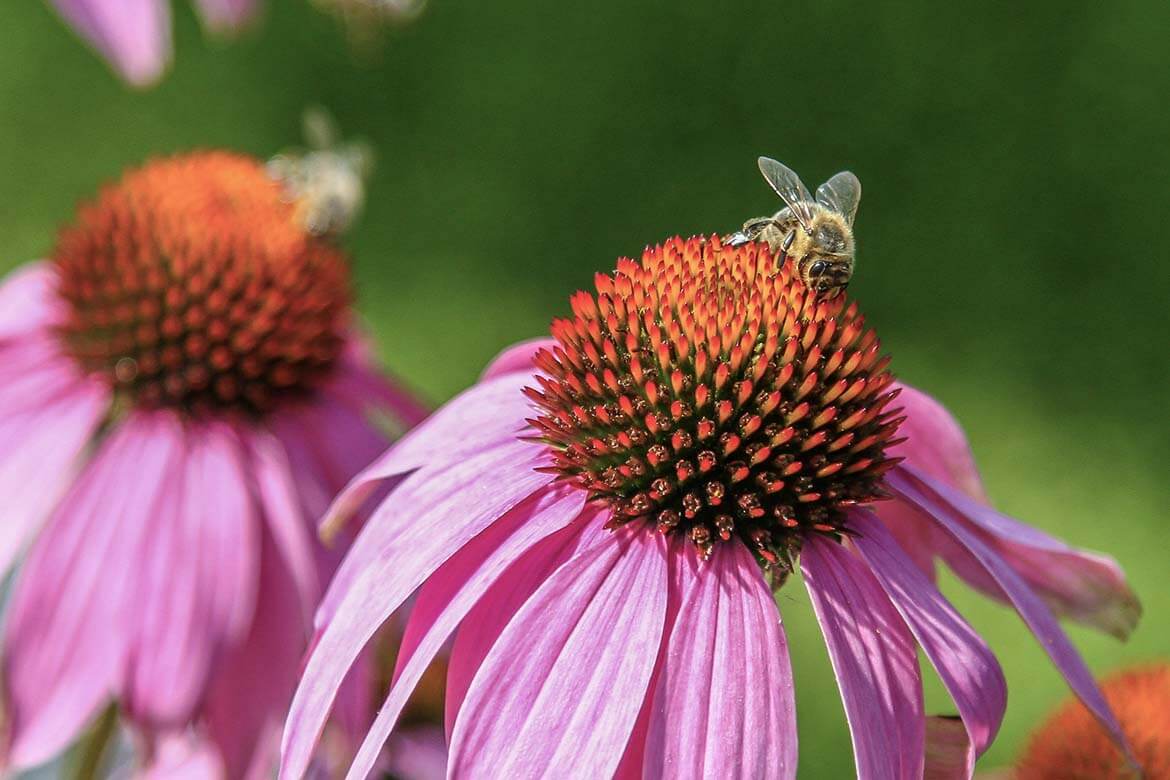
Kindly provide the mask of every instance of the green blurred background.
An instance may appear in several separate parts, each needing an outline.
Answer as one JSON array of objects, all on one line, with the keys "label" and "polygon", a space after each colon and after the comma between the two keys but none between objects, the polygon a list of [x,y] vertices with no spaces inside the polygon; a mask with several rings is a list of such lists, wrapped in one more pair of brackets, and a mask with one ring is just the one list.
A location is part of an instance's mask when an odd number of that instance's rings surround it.
[{"label": "green blurred background", "polygon": [[[161,86],[143,94],[126,89],[38,1],[0,3],[0,271],[47,253],[58,225],[104,180],[151,155],[195,147],[225,146],[266,156],[300,141],[300,112],[310,101],[328,105],[346,131],[372,140],[380,156],[365,215],[350,236],[360,302],[389,366],[436,404],[469,384],[493,354],[512,341],[541,334],[572,292],[624,255],[671,234],[724,231],[777,205],[753,165],[765,153],[791,164],[811,187],[843,167],[857,172],[866,188],[857,222],[858,266],[852,290],[880,331],[899,375],[943,399],[965,424],[993,497],[1003,509],[1084,546],[1108,551],[1123,562],[1146,606],[1145,621],[1128,645],[1072,628],[1094,670],[1170,655],[1167,543],[1170,262],[1170,45],[1170,4],[1148,0],[973,4],[822,2],[667,3],[600,0],[590,3],[433,1],[421,19],[356,57],[340,25],[302,0],[272,2],[263,23],[233,43],[205,41],[186,2],[176,3],[176,65]],[[789,585],[779,596],[795,652],[802,777],[842,777],[852,772],[847,731],[826,654],[801,586]],[[1015,615],[946,581],[948,593],[997,650],[1012,691],[1004,729],[982,766],[1009,762],[1038,718],[1067,694],[1063,683]],[[950,708],[939,686],[931,681],[928,705]]]}]

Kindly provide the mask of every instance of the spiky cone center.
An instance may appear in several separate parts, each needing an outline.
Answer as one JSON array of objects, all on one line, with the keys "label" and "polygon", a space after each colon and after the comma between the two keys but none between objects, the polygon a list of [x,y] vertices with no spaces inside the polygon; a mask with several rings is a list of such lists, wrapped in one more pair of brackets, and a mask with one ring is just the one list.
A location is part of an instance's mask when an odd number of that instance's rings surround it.
[{"label": "spiky cone center", "polygon": [[761,243],[727,248],[716,238],[673,239],[645,251],[640,261],[620,259],[614,273],[595,276],[596,295],[579,291],[571,300],[572,318],[554,320],[551,330],[558,345],[535,356],[538,386],[527,389],[541,414],[529,422],[551,449],[555,472],[610,506],[615,523],[638,523],[663,533],[684,534],[707,557],[716,544],[739,538],[767,565],[789,568],[807,533],[847,534],[844,508],[882,498],[881,475],[897,461],[884,456],[901,420],[889,406],[896,393],[876,336],[844,295],[827,299],[808,289]]},{"label": "spiky cone center", "polygon": [[295,204],[284,201],[280,185],[266,175],[262,162],[242,155],[212,150],[154,160],[103,189],[94,201],[81,207],[74,223],[62,230],[52,257],[59,274],[60,293],[70,306],[61,334],[69,352],[88,370],[103,375],[119,395],[135,405],[175,407],[194,414],[227,409],[262,415],[283,399],[306,392],[328,371],[342,348],[341,328],[350,299],[347,260],[338,248],[306,232],[295,219]]},{"label": "spiky cone center", "polygon": [[[1071,699],[1063,705],[1032,735],[1015,772],[1016,780],[1061,780],[1068,778],[1091,780],[1136,780],[1139,776],[1128,763],[1112,739],[1082,703]],[[1170,778],[1170,664],[1163,662],[1132,668],[1110,676],[1101,682],[1101,689],[1129,742],[1146,778]]]}]

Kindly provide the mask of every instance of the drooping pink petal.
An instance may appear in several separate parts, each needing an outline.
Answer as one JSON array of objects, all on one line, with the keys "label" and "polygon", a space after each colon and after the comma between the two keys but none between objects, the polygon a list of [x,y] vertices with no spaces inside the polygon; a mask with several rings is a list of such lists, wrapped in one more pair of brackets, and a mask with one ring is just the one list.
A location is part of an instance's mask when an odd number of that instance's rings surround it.
[{"label": "drooping pink petal", "polygon": [[52,5],[80,36],[93,46],[127,82],[135,86],[147,86],[158,80],[168,65],[171,55],[171,24],[169,3],[163,0],[51,0]]},{"label": "drooping pink petal", "polygon": [[242,638],[252,622],[259,569],[259,530],[240,443],[228,425],[221,423],[185,423],[186,451],[183,461],[167,474],[163,490],[151,508],[151,525],[136,553],[135,593],[124,705],[131,718],[151,726],[178,728],[190,720],[204,695],[213,664],[224,649]]},{"label": "drooping pink petal", "polygon": [[866,510],[854,510],[849,517],[850,529],[857,533],[850,542],[861,555],[935,668],[956,705],[969,734],[971,751],[967,759],[968,773],[973,771],[975,758],[986,750],[994,738],[1003,719],[1007,700],[1006,682],[998,662],[986,644],[929,580],[925,578],[876,517]]},{"label": "drooping pink petal", "polygon": [[321,590],[316,558],[315,541],[311,535],[311,521],[306,516],[296,491],[297,478],[279,441],[265,430],[249,430],[247,434],[247,446],[250,453],[250,470],[254,478],[262,517],[287,570],[291,576],[302,607],[305,627],[312,626],[312,613],[319,601]]},{"label": "drooping pink petal", "polygon": [[[387,499],[368,523],[388,526],[393,542],[370,558],[366,566],[349,581],[310,658],[292,704],[282,744],[282,777],[301,778],[308,767],[310,757],[345,673],[380,625],[440,566],[463,545],[534,492],[546,486],[551,478],[533,470],[532,447],[516,442],[426,475],[408,494],[408,499],[399,504],[399,494],[409,486],[405,484]],[[493,479],[482,479],[483,473],[493,474]]]},{"label": "drooping pink petal", "polygon": [[456,718],[472,681],[490,650],[512,618],[554,571],[579,554],[607,541],[603,513],[594,508],[585,508],[580,520],[534,545],[504,572],[486,592],[461,624],[449,654],[447,681],[445,692],[445,730],[448,737],[452,734]]},{"label": "drooping pink petal", "polygon": [[557,344],[556,340],[549,338],[536,338],[515,344],[507,348],[500,353],[488,364],[480,378],[481,382],[509,373],[517,372],[526,373],[531,376],[536,370],[532,360],[541,349],[553,349]]},{"label": "drooping pink petal", "polygon": [[914,640],[896,609],[865,564],[843,546],[816,533],[806,539],[801,554],[801,567],[815,613],[823,631],[840,690],[850,728],[858,777],[876,780],[916,780],[922,776],[924,761],[924,719],[922,686]]},{"label": "drooping pink petal", "polygon": [[54,374],[54,383],[36,389],[40,394],[40,403],[23,409],[16,405],[0,404],[0,496],[4,497],[4,516],[0,526],[0,577],[7,571],[12,562],[40,527],[72,481],[83,455],[108,407],[110,393],[99,383]]},{"label": "drooping pink petal", "polygon": [[[1059,614],[1125,640],[1136,626],[1142,613],[1140,603],[1129,586],[1119,565],[1111,557],[1074,548],[1034,527],[1021,523],[969,497],[964,493],[912,466],[905,464],[895,468],[930,487],[934,494],[952,510],[952,514],[972,530],[1025,580],[1030,588]],[[968,574],[960,563],[954,568],[962,576]]]},{"label": "drooping pink petal", "polygon": [[959,511],[945,500],[937,490],[938,483],[914,476],[911,471],[895,469],[886,476],[886,483],[896,494],[920,507],[937,521],[940,527],[953,537],[998,584],[1067,681],[1073,691],[1123,749],[1130,754],[1128,743],[1088,669],[1046,605],[1031,589],[1019,573],[969,529]]},{"label": "drooping pink petal", "polygon": [[30,551],[14,586],[5,629],[4,679],[8,695],[11,742],[8,759],[16,767],[41,764],[71,742],[102,705],[122,684],[134,609],[143,595],[132,589],[137,577],[137,555],[143,535],[153,522],[160,487],[167,483],[166,476],[178,464],[182,441],[179,426],[155,415],[133,414],[115,427],[59,505]]},{"label": "drooping pink petal", "polygon": [[228,650],[219,664],[203,710],[210,738],[218,748],[229,777],[244,777],[252,767],[263,767],[262,777],[269,777],[278,753],[281,722],[294,689],[307,643],[307,635],[296,583],[277,541],[269,528],[262,531],[259,567],[259,581],[253,622],[247,636]]},{"label": "drooping pink petal", "polygon": [[260,0],[195,0],[195,4],[204,25],[207,29],[215,33],[224,34],[234,32],[248,23],[257,13],[260,9]]},{"label": "drooping pink petal", "polygon": [[[492,472],[503,471],[532,477],[533,469],[546,463],[544,448],[516,440],[506,440],[501,444],[484,450],[465,461],[418,470],[403,478],[394,478],[394,488],[365,522],[333,577],[319,606],[316,622],[319,627],[329,620],[352,583],[371,563],[378,560],[398,544],[397,538],[413,520],[438,500],[444,500],[447,486],[470,484],[480,475],[477,469],[491,468]],[[543,482],[552,483],[552,477],[545,476]]]},{"label": "drooping pink petal", "polygon": [[353,478],[333,503],[322,522],[323,533],[338,527],[366,500],[382,480],[411,471],[427,464],[439,465],[461,460],[476,452],[524,434],[529,430],[524,418],[532,412],[522,390],[533,382],[531,377],[520,374],[510,374],[476,385],[450,401],[398,441],[382,456]]},{"label": "drooping pink petal", "polygon": [[448,771],[455,776],[493,777],[540,776],[559,771],[585,777],[611,776],[621,757],[643,700],[662,636],[667,581],[665,539],[638,531],[620,531],[591,553],[582,554],[558,569],[514,616],[485,659],[471,685],[452,734]]},{"label": "drooping pink petal", "polygon": [[462,548],[427,581],[414,605],[399,651],[393,686],[372,727],[365,738],[349,772],[350,778],[366,778],[374,766],[411,693],[436,655],[470,610],[504,570],[535,544],[566,526],[581,514],[585,494],[573,487],[537,493],[520,504]]},{"label": "drooping pink petal", "polygon": [[0,281],[0,342],[38,330],[45,330],[61,322],[65,309],[64,302],[56,296],[57,276],[53,266],[45,262],[33,262],[17,268]]},{"label": "drooping pink petal", "polygon": [[874,504],[873,509],[886,529],[895,539],[899,546],[928,580],[933,583],[937,581],[935,557],[940,554],[940,543],[932,523],[922,515],[920,511],[900,501],[881,501]]},{"label": "drooping pink petal", "polygon": [[648,730],[643,770],[644,776],[717,777],[796,777],[797,743],[792,675],[786,641],[771,591],[751,553],[740,543],[717,545],[709,562],[699,563],[693,545],[687,545],[681,565],[683,599],[657,679]]},{"label": "drooping pink petal", "polygon": [[966,436],[958,422],[944,406],[927,394],[906,384],[896,383],[892,386],[900,391],[897,401],[907,418],[899,425],[898,434],[907,440],[889,449],[888,455],[905,458],[907,462],[935,478],[961,490],[974,499],[987,503],[987,497]]}]

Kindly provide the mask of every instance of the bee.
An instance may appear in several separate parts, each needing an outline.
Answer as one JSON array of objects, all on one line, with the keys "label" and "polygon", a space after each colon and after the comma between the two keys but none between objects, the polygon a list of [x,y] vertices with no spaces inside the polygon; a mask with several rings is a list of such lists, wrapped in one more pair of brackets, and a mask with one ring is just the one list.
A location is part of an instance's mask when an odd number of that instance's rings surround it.
[{"label": "bee", "polygon": [[814,199],[794,172],[782,163],[767,157],[759,157],[758,164],[761,172],[769,184],[785,203],[785,207],[772,216],[749,219],[740,231],[731,235],[727,241],[734,246],[758,240],[766,241],[773,252],[782,251],[791,261],[795,272],[808,288],[830,296],[840,293],[848,284],[853,273],[855,245],[852,227],[858,207],[861,191],[860,181],[852,172],[844,171],[836,174],[818,188]]},{"label": "bee", "polygon": [[405,25],[420,17],[427,4],[427,0],[313,0],[314,4],[334,16],[341,22],[354,54],[363,60],[377,57],[383,30],[388,27]]},{"label": "bee", "polygon": [[286,200],[297,204],[293,215],[307,231],[316,236],[337,235],[347,230],[360,212],[364,202],[366,181],[373,168],[373,154],[368,144],[358,141],[340,142],[336,124],[327,112],[319,108],[309,108],[303,116],[304,134],[309,147],[307,151],[282,153],[270,159],[266,167],[269,176],[283,185]]}]

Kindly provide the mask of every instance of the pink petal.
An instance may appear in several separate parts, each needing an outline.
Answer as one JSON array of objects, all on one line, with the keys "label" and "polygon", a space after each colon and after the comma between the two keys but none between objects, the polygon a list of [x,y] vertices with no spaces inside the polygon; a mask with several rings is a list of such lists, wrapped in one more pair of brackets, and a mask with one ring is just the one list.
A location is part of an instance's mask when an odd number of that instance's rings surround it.
[{"label": "pink petal", "polygon": [[367,499],[381,481],[393,476],[403,474],[428,464],[437,465],[459,461],[476,452],[526,434],[530,430],[524,418],[532,413],[528,401],[521,391],[532,382],[531,378],[520,374],[510,374],[474,386],[447,403],[390,448],[384,455],[355,477],[333,503],[321,524],[324,532],[337,528]]},{"label": "pink petal", "polygon": [[694,574],[697,566],[692,543],[680,535],[667,536],[668,578],[667,604],[664,625],[664,637],[660,645],[654,665],[654,671],[638,717],[614,777],[631,780],[642,778],[649,731],[660,678],[664,672],[667,656],[671,648],[670,640],[685,600],[695,580]]},{"label": "pink petal", "polygon": [[223,34],[232,32],[242,27],[256,15],[260,7],[260,0],[195,0],[195,5],[206,28],[213,32]]},{"label": "pink petal", "polygon": [[968,529],[960,512],[943,498],[936,481],[928,482],[907,470],[894,469],[887,475],[886,484],[900,496],[920,507],[934,518],[940,527],[964,547],[997,583],[1065,678],[1073,691],[1124,751],[1129,752],[1128,744],[1091,674],[1048,608],[1014,569]]},{"label": "pink petal", "polygon": [[637,530],[617,532],[593,551],[579,555],[556,571],[515,615],[484,661],[467,694],[452,734],[448,773],[477,777],[541,776],[559,772],[584,777],[611,776],[622,755],[645,694],[662,636],[666,603],[667,569],[663,538]]},{"label": "pink petal", "polygon": [[[394,484],[393,489],[364,524],[333,577],[318,610],[316,623],[319,627],[329,620],[354,580],[368,567],[395,547],[397,538],[415,517],[419,516],[438,500],[445,499],[448,488],[458,488],[478,482],[481,486],[490,482],[482,479],[483,470],[498,475],[505,472],[533,479],[534,468],[546,463],[545,447],[515,440],[505,440],[501,445],[483,450],[466,461],[417,470]],[[543,483],[553,482],[552,476],[544,476]]]},{"label": "pink petal", "polygon": [[941,552],[939,548],[945,540],[939,540],[931,522],[923,516],[920,511],[899,501],[881,501],[873,504],[872,509],[884,527],[894,538],[897,544],[926,578],[933,583],[937,581],[935,558]]},{"label": "pink petal", "polygon": [[57,275],[52,265],[45,262],[33,262],[20,267],[8,274],[0,283],[0,342],[24,335],[34,330],[45,330],[61,323],[65,311],[63,301],[56,296],[57,286]]},{"label": "pink petal", "polygon": [[524,373],[530,376],[537,372],[533,362],[535,355],[542,349],[551,349],[558,343],[552,338],[536,338],[515,344],[505,349],[489,363],[480,378],[480,383],[505,374],[516,372]]},{"label": "pink petal", "polygon": [[171,733],[152,745],[151,754],[146,764],[133,776],[137,780],[204,780],[224,776],[224,767],[216,753],[214,746],[192,734],[177,734]]},{"label": "pink petal", "polygon": [[925,393],[905,384],[895,383],[894,387],[900,391],[898,402],[906,418],[899,427],[898,435],[906,437],[906,441],[890,449],[889,455],[904,458],[913,466],[985,503],[987,499],[968,441],[959,423],[943,405]]},{"label": "pink petal", "polygon": [[261,535],[259,579],[254,620],[246,637],[229,649],[217,668],[204,709],[209,735],[218,748],[227,770],[226,777],[244,777],[252,767],[265,769],[258,777],[269,777],[278,754],[280,725],[296,684],[308,638],[303,620],[303,607],[297,594],[295,580],[271,531],[267,529]]},{"label": "pink petal", "polygon": [[342,358],[327,385],[327,392],[340,398],[356,409],[389,411],[395,421],[405,430],[415,426],[430,414],[430,408],[398,381],[383,375],[378,369],[372,348],[367,339],[358,331],[351,331]]},{"label": "pink petal", "polygon": [[171,41],[169,4],[164,0],[51,0],[52,4],[77,33],[97,50],[127,82],[135,86],[146,86],[158,80],[168,64],[171,54]]},{"label": "pink petal", "polygon": [[312,626],[312,613],[319,601],[321,588],[316,561],[316,540],[310,535],[311,523],[305,514],[296,491],[296,478],[281,443],[263,429],[248,432],[248,447],[251,456],[250,469],[254,477],[261,507],[261,513],[284,565],[291,575],[302,608],[305,627]]},{"label": "pink petal", "polygon": [[[964,493],[905,463],[897,469],[930,488],[938,499],[946,503],[954,516],[991,548],[1021,576],[1032,590],[1059,614],[1104,631],[1120,639],[1126,639],[1136,626],[1141,614],[1140,602],[1129,587],[1120,566],[1110,557],[1074,548],[1035,528],[1019,522],[969,497]],[[962,575],[968,574],[960,563],[955,570]],[[948,556],[948,563],[955,559]]]},{"label": "pink petal", "polygon": [[136,598],[124,704],[130,717],[154,727],[180,727],[191,719],[206,690],[213,663],[220,653],[243,637],[253,618],[259,565],[258,525],[238,440],[227,425],[219,423],[186,423],[184,429],[187,445],[184,461],[171,469],[164,491],[152,508],[152,523],[138,551],[134,587]]},{"label": "pink petal", "polygon": [[472,681],[490,650],[513,617],[552,573],[581,552],[604,542],[608,533],[601,528],[609,514],[587,507],[579,521],[533,546],[498,578],[461,623],[449,655],[447,682],[445,693],[445,728],[449,737],[453,731],[455,721]]},{"label": "pink petal", "polygon": [[681,596],[682,600],[658,677],[652,705],[643,770],[645,776],[720,777],[796,777],[797,743],[792,675],[786,641],[772,593],[751,553],[740,543],[718,545],[710,561],[700,564],[691,544],[683,551]]},{"label": "pink petal", "polygon": [[566,526],[581,514],[585,493],[571,486],[536,494],[520,504],[462,548],[426,582],[414,607],[399,652],[394,684],[349,771],[350,778],[365,778],[373,768],[411,693],[440,649],[474,605],[504,570],[535,544]]},{"label": "pink petal", "polygon": [[924,762],[924,727],[923,696],[915,643],[907,627],[878,582],[863,563],[841,545],[816,533],[806,538],[801,555],[801,567],[814,609],[823,632],[844,703],[850,728],[859,778],[899,780],[922,777]]},{"label": "pink petal", "polygon": [[311,401],[288,408],[273,416],[269,426],[284,444],[294,462],[313,475],[314,489],[325,491],[324,500],[315,493],[305,496],[305,507],[316,521],[325,511],[335,495],[359,472],[385,451],[389,440],[370,416],[368,404],[340,397],[335,393],[322,391]]},{"label": "pink petal", "polygon": [[968,772],[973,771],[975,758],[986,750],[997,733],[1006,709],[1007,689],[1002,670],[988,646],[905,554],[875,516],[866,510],[856,510],[850,514],[849,523],[856,536],[850,539],[933,664],[956,705],[970,736],[971,752],[967,759]]},{"label": "pink petal", "polygon": [[63,500],[33,546],[13,588],[5,632],[4,678],[8,695],[11,743],[8,759],[17,767],[40,764],[68,745],[122,682],[133,611],[143,594],[134,591],[141,538],[152,525],[159,492],[179,458],[182,437],[178,427],[155,415],[132,414],[114,429]]},{"label": "pink petal", "polygon": [[282,745],[282,776],[302,778],[344,675],[379,626],[441,565],[472,538],[534,492],[543,489],[551,478],[532,470],[531,447],[517,442],[440,470],[414,475],[425,478],[410,491],[410,500],[401,504],[396,490],[366,525],[386,525],[393,543],[369,557],[366,567],[346,583],[346,588],[309,661],[293,701]]},{"label": "pink petal", "polygon": [[73,359],[64,353],[58,338],[51,333],[34,331],[19,338],[0,343],[0,408],[8,415],[35,411],[65,396],[82,384],[106,387],[105,383],[84,373]]},{"label": "pink petal", "polygon": [[0,405],[0,493],[4,498],[4,518],[0,525],[0,577],[39,528],[72,482],[81,459],[108,407],[109,395],[102,384],[55,375],[52,385],[39,388],[40,403],[27,409],[14,408],[7,404]]}]

